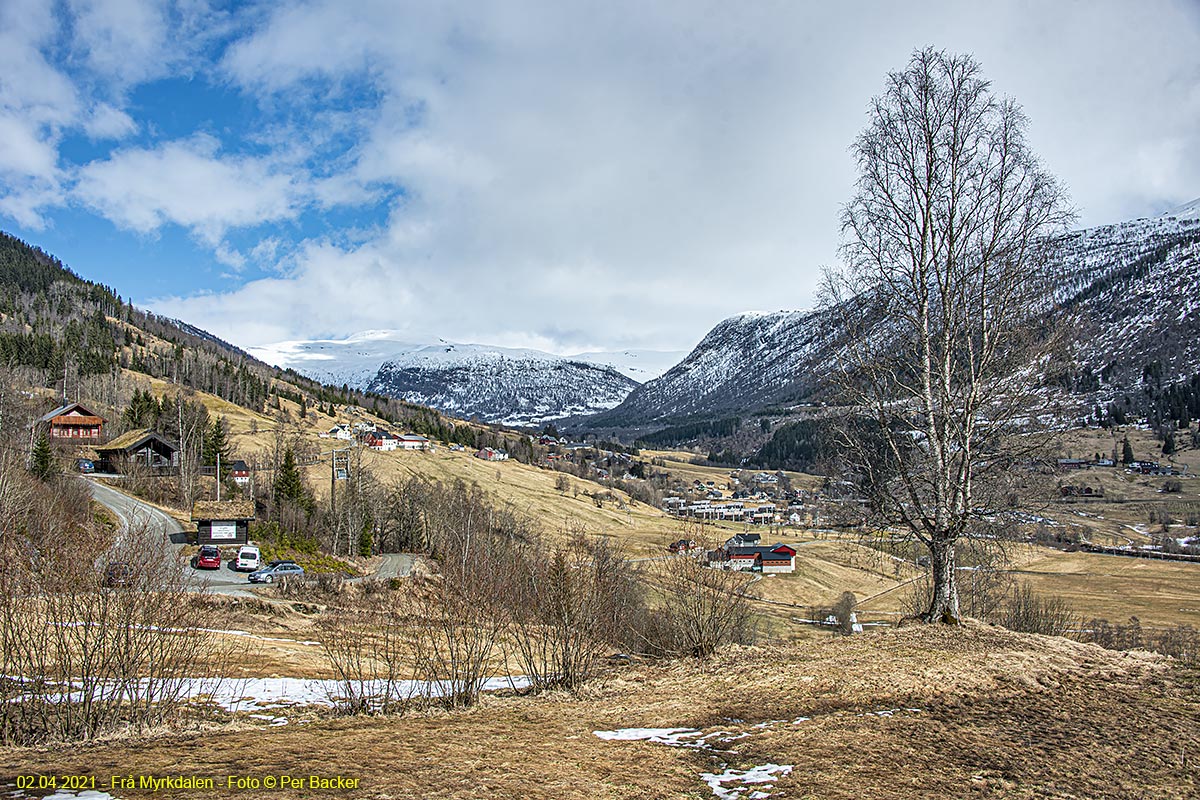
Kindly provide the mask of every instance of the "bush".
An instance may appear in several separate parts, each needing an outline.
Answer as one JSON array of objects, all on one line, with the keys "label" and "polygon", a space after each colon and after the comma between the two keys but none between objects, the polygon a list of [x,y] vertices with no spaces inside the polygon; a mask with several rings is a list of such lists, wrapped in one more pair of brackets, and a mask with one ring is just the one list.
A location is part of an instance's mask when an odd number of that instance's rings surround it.
[{"label": "bush", "polygon": [[1179,626],[1156,630],[1143,629],[1138,617],[1131,617],[1127,624],[1112,624],[1103,619],[1093,619],[1084,626],[1077,637],[1080,641],[1096,644],[1107,649],[1118,650],[1149,650],[1171,656],[1191,665],[1200,665],[1200,632],[1190,626]]},{"label": "bush", "polygon": [[1057,596],[1044,597],[1037,595],[1027,582],[1014,589],[1002,605],[1000,613],[992,620],[1011,630],[1022,632],[1054,636],[1061,636],[1070,631],[1075,623],[1074,617],[1068,609],[1064,600]]}]

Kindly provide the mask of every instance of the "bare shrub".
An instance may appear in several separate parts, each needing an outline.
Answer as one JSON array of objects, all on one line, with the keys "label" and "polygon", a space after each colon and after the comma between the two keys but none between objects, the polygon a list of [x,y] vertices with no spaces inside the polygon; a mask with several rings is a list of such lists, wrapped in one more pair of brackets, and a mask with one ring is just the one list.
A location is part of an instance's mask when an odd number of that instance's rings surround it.
[{"label": "bare shrub", "polygon": [[626,623],[629,608],[640,601],[640,590],[628,559],[606,539],[589,540],[579,531],[564,544],[554,547],[541,546],[524,551],[525,559],[511,600],[513,646],[517,662],[535,691],[558,687],[574,690],[593,675],[605,647],[620,638],[620,630]]},{"label": "bare shrub", "polygon": [[1078,623],[1061,597],[1037,595],[1028,583],[1023,583],[1013,589],[1002,605],[1000,612],[993,618],[996,623],[1014,631],[1054,636],[1063,636]]},{"label": "bare shrub", "polygon": [[661,606],[649,609],[643,616],[641,638],[650,653],[664,655],[689,655],[702,658],[710,656],[719,646],[730,643],[750,643],[755,638],[748,580],[740,572],[709,568],[696,558],[684,556],[657,561],[647,573],[652,586],[661,596]]},{"label": "bare shrub", "polygon": [[1096,644],[1107,649],[1118,650],[1149,650],[1171,656],[1192,665],[1200,665],[1200,632],[1190,626],[1177,626],[1160,630],[1144,629],[1137,617],[1131,617],[1128,623],[1111,623],[1102,619],[1093,619],[1082,627],[1077,637],[1084,642]]},{"label": "bare shrub", "polygon": [[344,714],[385,714],[403,710],[411,695],[408,680],[412,675],[408,654],[411,644],[411,636],[401,608],[394,604],[398,600],[391,598],[378,602],[374,593],[358,606],[328,612],[320,618],[318,634],[326,660],[336,677],[338,689],[329,698],[338,712]]},{"label": "bare shrub", "polygon": [[[0,653],[5,679],[0,690],[0,737],[7,743],[24,744],[92,739],[119,729],[141,730],[172,722],[189,693],[188,679],[200,658],[212,658],[216,646],[204,629],[203,594],[186,590],[183,564],[160,534],[141,525],[119,532],[117,542],[104,547],[83,503],[81,511],[69,487],[58,487],[59,502],[46,498],[38,509],[49,525],[64,524],[51,538],[38,539],[38,525],[26,525],[23,535],[2,536],[6,553],[21,552],[26,558],[5,561],[0,576]],[[111,561],[125,565],[118,580],[106,579],[106,567]]]},{"label": "bare shrub", "polygon": [[853,625],[855,620],[854,609],[858,601],[852,592],[846,591],[839,598],[832,608],[832,616],[836,619],[839,631],[844,635],[849,635],[853,633]]}]

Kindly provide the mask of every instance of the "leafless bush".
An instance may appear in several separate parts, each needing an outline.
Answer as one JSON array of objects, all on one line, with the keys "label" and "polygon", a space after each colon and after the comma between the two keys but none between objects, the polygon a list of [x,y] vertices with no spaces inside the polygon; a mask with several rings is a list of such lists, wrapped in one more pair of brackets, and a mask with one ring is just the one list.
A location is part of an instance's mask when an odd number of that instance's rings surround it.
[{"label": "leafless bush", "polygon": [[[204,613],[200,596],[184,589],[184,564],[171,552],[161,534],[139,526],[120,532],[117,542],[103,547],[86,503],[73,506],[68,488],[60,487],[59,501],[49,498],[34,506],[53,531],[53,538],[41,538],[40,523],[8,530],[0,540],[5,551],[0,570],[0,667],[7,679],[0,683],[0,739],[15,744],[86,740],[125,728],[140,730],[171,722],[189,693],[188,681],[198,659],[211,658],[215,649],[203,627]],[[105,574],[109,562],[127,565],[115,580]]]},{"label": "leafless bush", "polygon": [[1054,636],[1063,636],[1077,624],[1077,620],[1061,597],[1038,595],[1027,582],[1014,588],[1003,603],[999,612],[994,619],[996,623],[1014,631]]},{"label": "leafless bush", "polygon": [[381,602],[370,599],[352,608],[334,610],[323,615],[319,623],[318,635],[326,660],[337,678],[337,689],[330,697],[335,709],[343,714],[390,713],[403,709],[410,699],[411,671],[408,655],[411,645],[410,629],[398,604],[403,597],[388,597]]},{"label": "leafless bush", "polygon": [[592,676],[605,646],[619,639],[621,629],[626,623],[629,609],[640,600],[640,588],[625,556],[605,539],[591,541],[578,532],[564,544],[551,548],[544,545],[526,550],[511,606],[513,622],[512,636],[516,658],[524,675],[528,677],[534,690],[562,687],[574,690]]},{"label": "leafless bush", "polygon": [[1144,629],[1137,617],[1131,617],[1128,623],[1111,623],[1102,619],[1093,619],[1083,626],[1077,638],[1084,642],[1096,644],[1107,649],[1118,650],[1149,650],[1171,656],[1193,665],[1200,665],[1200,632],[1190,626],[1179,626],[1156,630]]},{"label": "leafless bush", "polygon": [[648,572],[648,580],[661,595],[662,605],[646,610],[641,621],[641,638],[649,653],[663,655],[689,655],[703,658],[712,654],[719,646],[729,643],[750,643],[754,637],[753,613],[750,604],[749,582],[742,573],[707,567],[697,559],[687,555],[657,561]]},{"label": "leafless bush", "polygon": [[853,631],[854,609],[858,601],[852,592],[846,591],[839,598],[832,608],[832,616],[836,619],[839,631],[844,635],[850,635]]}]

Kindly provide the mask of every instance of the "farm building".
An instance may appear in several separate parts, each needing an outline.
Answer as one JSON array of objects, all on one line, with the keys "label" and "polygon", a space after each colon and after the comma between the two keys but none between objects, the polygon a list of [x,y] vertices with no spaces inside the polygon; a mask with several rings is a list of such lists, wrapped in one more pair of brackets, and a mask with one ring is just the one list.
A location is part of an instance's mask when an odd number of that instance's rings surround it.
[{"label": "farm building", "polygon": [[372,430],[363,437],[364,444],[373,449],[380,451],[392,451],[397,449],[399,445],[399,438],[390,432],[379,430]]},{"label": "farm building", "polygon": [[249,484],[250,480],[250,467],[242,460],[236,460],[229,466],[229,475],[237,486],[245,486]]}]

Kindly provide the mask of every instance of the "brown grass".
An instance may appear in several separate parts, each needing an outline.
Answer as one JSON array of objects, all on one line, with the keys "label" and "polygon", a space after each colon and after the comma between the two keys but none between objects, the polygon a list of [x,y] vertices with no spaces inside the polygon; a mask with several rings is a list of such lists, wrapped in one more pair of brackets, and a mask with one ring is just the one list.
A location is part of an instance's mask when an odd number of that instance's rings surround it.
[{"label": "brown grass", "polygon": [[[266,730],[238,727],[101,745],[68,752],[13,750],[0,753],[0,773],[15,774],[37,768],[95,774],[212,775],[344,775],[360,779],[359,791],[328,793],[338,797],[663,798],[712,796],[697,775],[724,761],[737,768],[771,762],[796,766],[775,790],[778,797],[860,798],[983,797],[1195,797],[1197,774],[1189,749],[1200,713],[1196,676],[1155,655],[1116,653],[1064,640],[1022,635],[970,623],[965,629],[910,628],[794,646],[730,648],[705,665],[688,662],[631,666],[590,684],[584,696],[495,697],[468,711],[380,719],[322,720]],[[684,727],[752,734],[711,753],[640,742],[601,741],[592,730],[631,727]],[[302,797],[317,793],[241,792],[238,797]],[[888,718],[861,713],[904,708]],[[166,792],[157,797],[195,796],[188,792]]]}]

